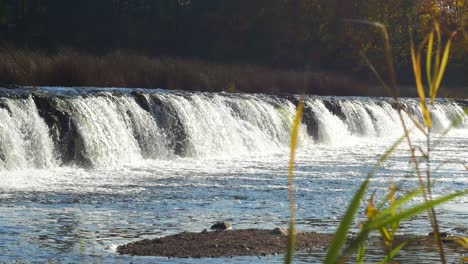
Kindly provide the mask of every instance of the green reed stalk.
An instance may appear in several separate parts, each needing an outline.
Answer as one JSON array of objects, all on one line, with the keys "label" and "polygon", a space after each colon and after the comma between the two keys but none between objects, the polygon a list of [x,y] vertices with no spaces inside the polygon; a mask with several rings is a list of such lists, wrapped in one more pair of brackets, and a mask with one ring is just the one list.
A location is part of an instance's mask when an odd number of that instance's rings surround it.
[{"label": "green reed stalk", "polygon": [[[426,70],[427,78],[429,82],[429,100],[433,105],[448,61],[451,41],[457,32],[451,35],[444,48],[442,46],[441,35],[439,25],[435,23],[435,29],[422,42],[416,51],[411,37],[411,55],[416,83],[424,124],[422,125],[404,109],[398,98],[396,81],[388,32],[383,24],[364,21],[353,21],[377,27],[381,31],[387,63],[389,69],[390,85],[386,84],[368,59],[364,56],[366,62],[382,84],[391,94],[397,105],[397,110],[404,134],[397,142],[384,153],[351,200],[347,210],[329,246],[325,263],[345,263],[353,251],[358,250],[358,262],[363,262],[365,251],[365,242],[371,232],[379,230],[389,249],[388,255],[380,263],[387,263],[407,244],[405,242],[395,247],[391,243],[401,221],[427,211],[439,253],[441,262],[446,263],[444,251],[440,237],[439,228],[434,207],[460,196],[468,194],[467,190],[446,195],[437,199],[433,199],[431,189],[431,166],[430,166],[432,119],[426,99],[425,91],[422,79],[421,60],[421,55],[423,48],[427,43]],[[395,201],[395,188],[391,188],[389,209],[374,208],[372,196],[366,211],[368,219],[365,223],[361,224],[361,229],[356,238],[351,241],[346,248],[342,250],[347,234],[368,187],[369,181],[383,162],[393,153],[395,148],[405,139],[410,151],[410,160],[414,165],[419,185],[418,189],[414,190]],[[413,144],[408,127],[403,117],[403,113],[407,113],[412,123],[426,136],[426,147],[425,151]],[[418,194],[422,194],[424,202],[408,208],[402,207]],[[426,163],[424,184],[422,168],[416,150],[420,150]],[[444,135],[464,118],[462,117],[452,123],[451,127],[445,131]],[[463,245],[466,241],[459,238],[456,242]],[[431,54],[434,47],[436,50],[435,55]],[[467,109],[463,115],[467,114]]]}]

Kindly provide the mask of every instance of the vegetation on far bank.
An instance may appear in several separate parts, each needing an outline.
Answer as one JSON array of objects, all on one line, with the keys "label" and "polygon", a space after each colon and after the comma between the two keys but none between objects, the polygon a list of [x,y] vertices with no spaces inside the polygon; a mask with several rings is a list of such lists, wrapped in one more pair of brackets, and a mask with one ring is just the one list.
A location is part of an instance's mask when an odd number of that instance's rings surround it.
[{"label": "vegetation on far bank", "polygon": [[2,49],[0,53],[0,85],[60,86],[84,86],[117,87],[159,88],[170,89],[208,91],[279,93],[307,93],[321,95],[368,95],[368,86],[347,77],[328,73],[275,69],[270,67],[247,65],[217,64],[208,62],[170,58],[153,58],[139,54],[117,51],[101,56],[96,56],[81,52],[70,50],[50,55],[24,50],[14,50]]},{"label": "vegetation on far bank", "polygon": [[[52,54],[39,53],[28,50],[20,50],[0,49],[0,86],[64,86],[109,87],[159,88],[177,90],[218,92],[275,93],[302,93],[318,95],[360,96],[389,96],[377,85],[357,81],[348,76],[336,73],[278,69],[270,67],[250,65],[230,64],[219,64],[201,61],[162,57],[153,58],[139,54],[121,51],[117,51],[101,56],[92,55],[88,53],[71,50],[67,50]],[[445,96],[451,97],[466,98],[466,89],[454,89],[445,89]],[[401,88],[401,96],[415,96],[410,93],[413,89],[407,88]]]},{"label": "vegetation on far bank", "polygon": [[[378,89],[368,89],[342,76],[353,76],[354,80],[376,81],[363,58],[372,62],[380,73],[388,72],[378,32],[358,21],[379,21],[388,27],[398,83],[414,88],[411,63],[409,29],[413,29],[415,41],[420,42],[432,28],[434,19],[439,21],[444,39],[456,28],[462,28],[453,39],[453,47],[444,85],[463,87],[468,83],[468,62],[468,5],[466,0],[419,0],[415,1],[397,0],[388,1],[374,0],[259,0],[244,1],[234,0],[215,1],[193,0],[124,0],[79,0],[22,0],[18,1],[0,1],[0,46],[12,48],[11,56],[15,59],[15,64],[3,50],[0,63],[4,69],[0,77],[2,82],[22,84],[157,87],[172,89],[223,90],[229,87],[248,92],[303,92],[319,94],[352,95],[363,95]],[[97,57],[75,52],[61,52],[64,47],[86,52]],[[116,50],[138,51],[141,55],[118,54]],[[53,55],[47,56],[15,49],[26,49]],[[183,58],[183,60],[162,58]]]}]

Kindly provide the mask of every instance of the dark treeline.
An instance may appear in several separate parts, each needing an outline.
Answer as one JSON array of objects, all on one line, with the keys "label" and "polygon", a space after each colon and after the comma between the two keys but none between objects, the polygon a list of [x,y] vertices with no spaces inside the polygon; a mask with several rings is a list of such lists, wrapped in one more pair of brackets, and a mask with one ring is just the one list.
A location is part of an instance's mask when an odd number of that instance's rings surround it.
[{"label": "dark treeline", "polygon": [[[269,67],[311,71],[338,72],[353,75],[365,80],[373,80],[360,54],[365,54],[381,72],[386,72],[381,39],[376,29],[354,20],[369,21],[379,21],[387,25],[391,38],[395,60],[400,82],[410,84],[412,80],[409,51],[409,28],[422,33],[415,39],[421,39],[432,27],[434,19],[440,22],[445,34],[460,27],[467,20],[468,4],[459,0],[394,0],[390,1],[370,0],[132,0],[0,0],[0,40],[5,46],[54,53],[69,47],[103,56],[113,50],[132,50],[149,56],[186,58],[224,63],[265,65]],[[452,85],[462,85],[468,83],[468,54],[466,34],[459,33],[455,41],[447,78]]]}]

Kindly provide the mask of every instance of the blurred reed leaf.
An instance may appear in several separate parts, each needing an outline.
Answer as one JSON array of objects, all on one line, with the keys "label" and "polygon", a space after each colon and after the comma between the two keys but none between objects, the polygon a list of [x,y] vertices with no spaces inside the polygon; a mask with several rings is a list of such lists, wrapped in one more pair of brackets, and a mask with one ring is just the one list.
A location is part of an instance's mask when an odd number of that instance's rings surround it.
[{"label": "blurred reed leaf", "polygon": [[[367,176],[365,181],[361,185],[360,187],[351,200],[346,212],[343,217],[337,230],[332,240],[329,245],[327,254],[324,262],[328,264],[332,264],[337,263],[340,258],[342,248],[346,241],[348,232],[354,220],[354,218],[360,206],[362,200],[368,188],[370,180],[384,161],[386,161],[394,151],[402,142],[406,136],[401,136],[380,158],[372,170]],[[365,240],[363,239],[352,246],[355,248],[359,242],[363,242]]]},{"label": "blurred reed leaf", "polygon": [[391,251],[383,260],[378,263],[380,264],[384,264],[388,263],[391,259],[393,259],[396,254],[403,248],[407,245],[407,243],[409,242],[405,241],[393,249]]},{"label": "blurred reed leaf", "polygon": [[418,51],[415,50],[413,38],[411,36],[410,46],[411,44],[411,56],[416,85],[417,90],[420,101],[421,110],[423,115],[423,119],[425,124],[428,129],[432,129],[432,123],[430,113],[427,106],[425,92],[422,78],[421,65],[421,47],[419,47]]},{"label": "blurred reed leaf", "polygon": [[468,194],[468,190],[464,190],[443,196],[436,199],[426,201],[426,202],[419,204],[404,210],[398,214],[391,216],[384,214],[377,216],[373,221],[369,222],[365,225],[364,224],[363,230],[367,230],[369,231],[373,230],[377,230],[384,226],[394,223],[396,221],[400,221],[411,217],[423,212],[440,204],[454,199],[455,198]]},{"label": "blurred reed leaf", "polygon": [[293,122],[291,134],[290,151],[290,156],[288,172],[288,189],[290,213],[290,221],[288,233],[287,252],[286,250],[285,263],[292,263],[292,259],[294,254],[295,248],[296,233],[295,230],[295,214],[294,191],[293,187],[294,175],[294,170],[295,154],[300,124],[302,119],[303,107],[303,100],[304,99],[300,98],[296,110],[296,114]]}]

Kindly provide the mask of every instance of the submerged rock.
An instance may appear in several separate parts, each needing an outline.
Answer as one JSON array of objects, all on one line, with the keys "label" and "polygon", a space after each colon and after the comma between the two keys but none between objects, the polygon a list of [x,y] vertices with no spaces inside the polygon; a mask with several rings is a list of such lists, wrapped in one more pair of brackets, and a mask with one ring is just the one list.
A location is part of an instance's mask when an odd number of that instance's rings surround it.
[{"label": "submerged rock", "polygon": [[[450,233],[446,232],[439,232],[439,236],[442,238],[448,237],[452,236]],[[433,236],[435,235],[434,232],[431,232],[427,235],[429,236]]]},{"label": "submerged rock", "polygon": [[284,228],[280,227],[276,227],[278,228],[274,228],[271,233],[276,235],[280,235],[287,236],[288,234],[288,230]]},{"label": "submerged rock", "polygon": [[452,232],[456,233],[454,234],[464,235],[468,235],[468,228],[466,227],[454,227],[452,230]]},{"label": "submerged rock", "polygon": [[228,230],[232,229],[232,227],[230,223],[226,222],[217,222],[211,226],[210,229],[213,230],[221,231]]}]

